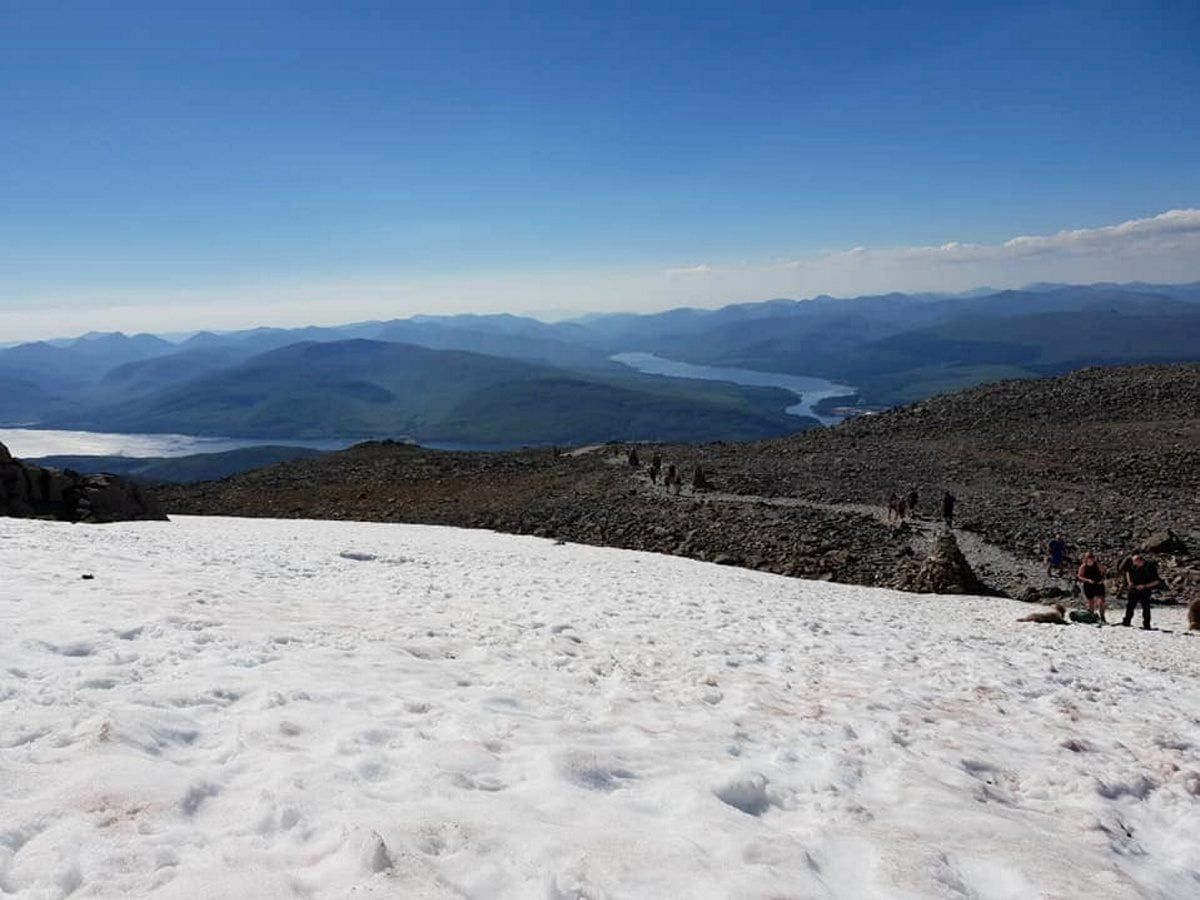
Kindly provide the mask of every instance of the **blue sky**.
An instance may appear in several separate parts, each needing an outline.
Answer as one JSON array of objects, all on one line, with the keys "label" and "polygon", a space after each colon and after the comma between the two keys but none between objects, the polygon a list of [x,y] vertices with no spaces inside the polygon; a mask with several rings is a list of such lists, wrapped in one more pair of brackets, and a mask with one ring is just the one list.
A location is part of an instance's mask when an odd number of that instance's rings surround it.
[{"label": "blue sky", "polygon": [[[832,292],[961,288],[988,281],[1200,278],[1200,147],[1200,8],[1194,3],[955,4],[355,3],[28,3],[0,1],[0,339],[31,336],[71,316],[90,329],[335,321],[415,312],[643,309]],[[1154,219],[1174,209],[1166,242],[1134,227],[1136,247],[1115,231],[1100,252],[1052,249],[1014,259],[984,251],[948,262],[910,253],[951,243],[997,249],[1016,236],[1085,232]]]}]

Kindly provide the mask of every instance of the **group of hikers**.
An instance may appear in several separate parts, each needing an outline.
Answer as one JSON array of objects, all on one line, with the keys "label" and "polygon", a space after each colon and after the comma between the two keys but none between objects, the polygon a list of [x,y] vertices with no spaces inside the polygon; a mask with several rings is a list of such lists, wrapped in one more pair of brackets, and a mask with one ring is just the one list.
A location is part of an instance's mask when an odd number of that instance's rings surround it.
[{"label": "group of hikers", "polygon": [[[1137,550],[1121,559],[1112,574],[1093,551],[1085,551],[1077,567],[1069,560],[1067,543],[1062,533],[1056,533],[1046,545],[1046,575],[1072,576],[1072,593],[1081,589],[1087,603],[1087,614],[1071,614],[1076,620],[1106,624],[1108,580],[1116,580],[1116,593],[1126,592],[1127,602],[1123,620],[1118,624],[1130,627],[1139,606],[1142,613],[1142,629],[1151,630],[1151,603],[1155,591],[1165,586],[1154,562]],[[905,493],[893,491],[887,499],[887,522],[899,527],[914,515],[920,501],[918,491],[914,488]],[[953,528],[956,496],[945,490],[941,503],[942,518],[947,528]]]},{"label": "group of hikers", "polygon": [[[920,497],[918,492],[914,486],[906,495],[893,491],[887,501],[887,521],[891,524],[898,526],[904,524],[909,517],[914,515],[918,506]],[[953,528],[954,514],[957,498],[948,491],[944,491],[941,502],[941,510],[942,518],[947,528]]]},{"label": "group of hikers", "polygon": [[[1142,613],[1142,629],[1151,630],[1151,603],[1154,591],[1164,586],[1154,561],[1145,557],[1139,550],[1121,559],[1115,568],[1114,579],[1117,583],[1117,591],[1124,589],[1127,593],[1126,609],[1120,625],[1130,627],[1139,605]],[[1109,569],[1092,550],[1084,553],[1074,574],[1074,583],[1082,588],[1089,612],[1096,616],[1100,624],[1108,624],[1106,617]],[[1073,564],[1068,558],[1068,547],[1063,533],[1056,533],[1047,544],[1046,569],[1048,575],[1067,575]]]},{"label": "group of hikers", "polygon": [[[683,478],[675,463],[669,463],[664,467],[661,455],[655,451],[647,471],[652,484],[657,485],[661,481],[670,493],[679,495],[683,484]],[[697,492],[711,490],[712,486],[709,482],[702,468],[698,464],[693,471],[691,481],[692,490]],[[627,462],[631,468],[641,468],[641,462],[636,447],[631,447],[627,454]]]}]

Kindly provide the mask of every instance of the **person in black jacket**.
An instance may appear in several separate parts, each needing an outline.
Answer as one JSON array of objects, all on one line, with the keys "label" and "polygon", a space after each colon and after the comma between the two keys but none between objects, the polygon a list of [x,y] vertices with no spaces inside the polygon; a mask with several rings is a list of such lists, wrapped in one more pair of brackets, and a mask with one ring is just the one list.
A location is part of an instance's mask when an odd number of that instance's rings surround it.
[{"label": "person in black jacket", "polygon": [[949,491],[946,491],[942,499],[942,511],[944,520],[947,528],[953,528],[953,522],[956,499]]},{"label": "person in black jacket", "polygon": [[1142,628],[1148,631],[1151,627],[1151,613],[1150,604],[1152,592],[1163,584],[1154,563],[1146,559],[1139,553],[1133,553],[1126,574],[1128,589],[1128,600],[1122,626],[1130,627],[1137,606],[1141,604],[1143,621]]}]

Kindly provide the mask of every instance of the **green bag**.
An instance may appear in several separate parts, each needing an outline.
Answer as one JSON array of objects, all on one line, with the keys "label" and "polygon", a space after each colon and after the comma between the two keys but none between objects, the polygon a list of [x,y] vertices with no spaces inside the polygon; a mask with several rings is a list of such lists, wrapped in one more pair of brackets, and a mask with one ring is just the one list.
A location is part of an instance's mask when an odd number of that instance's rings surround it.
[{"label": "green bag", "polygon": [[1097,624],[1100,620],[1099,615],[1095,612],[1084,610],[1072,610],[1067,614],[1071,621],[1083,624]]}]

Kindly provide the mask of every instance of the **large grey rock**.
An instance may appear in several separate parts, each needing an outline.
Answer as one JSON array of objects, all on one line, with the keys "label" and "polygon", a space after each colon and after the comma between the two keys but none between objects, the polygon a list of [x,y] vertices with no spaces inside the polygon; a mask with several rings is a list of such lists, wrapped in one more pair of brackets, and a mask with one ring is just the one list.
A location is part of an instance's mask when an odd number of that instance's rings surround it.
[{"label": "large grey rock", "polygon": [[1173,554],[1185,554],[1189,551],[1182,539],[1171,530],[1167,529],[1152,535],[1143,542],[1140,549],[1145,552],[1158,554],[1162,553]]},{"label": "large grey rock", "polygon": [[76,522],[103,523],[136,520],[165,520],[166,516],[156,496],[135,484],[112,475],[82,475],[69,470],[64,471],[32,465],[15,459],[4,445],[0,443],[0,515],[27,518],[45,518]]},{"label": "large grey rock", "polygon": [[980,594],[988,592],[971,568],[951,532],[945,531],[937,537],[933,551],[920,567],[913,587],[917,592],[947,594]]}]

